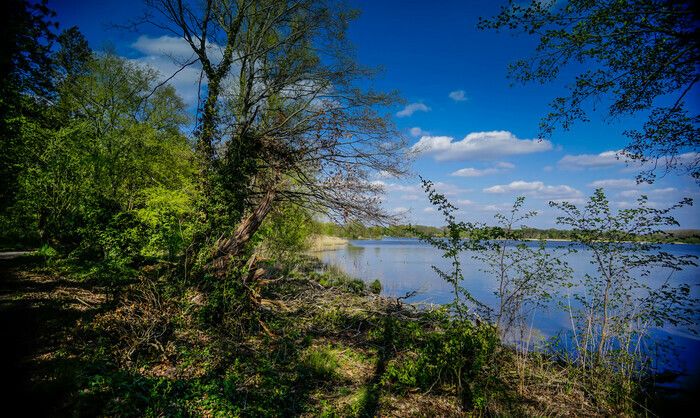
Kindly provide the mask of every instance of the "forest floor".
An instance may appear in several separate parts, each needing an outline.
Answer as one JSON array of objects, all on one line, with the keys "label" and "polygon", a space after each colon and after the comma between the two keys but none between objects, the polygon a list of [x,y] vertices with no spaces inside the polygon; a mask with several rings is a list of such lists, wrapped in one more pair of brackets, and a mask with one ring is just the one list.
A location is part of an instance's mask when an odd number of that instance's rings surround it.
[{"label": "forest floor", "polygon": [[5,398],[2,403],[4,411],[23,411],[22,416],[49,416],[62,410],[66,405],[75,389],[72,377],[64,372],[80,370],[81,364],[72,364],[72,360],[58,355],[71,344],[73,332],[78,324],[90,320],[103,308],[104,294],[102,289],[87,283],[68,280],[59,276],[40,272],[44,259],[25,252],[0,252],[0,326],[3,342],[0,346],[1,375],[4,382],[2,394]]},{"label": "forest floor", "polygon": [[[266,335],[290,324],[272,321],[260,333],[239,344],[238,350],[245,352],[245,361],[234,360],[242,375],[236,391],[244,405],[226,411],[224,403],[215,399],[220,389],[207,386],[206,379],[224,387],[232,371],[197,363],[197,360],[225,355],[204,333],[194,336],[203,346],[192,345],[190,353],[171,356],[170,348],[161,348],[162,356],[150,356],[146,362],[119,361],[114,354],[125,347],[115,343],[114,353],[104,354],[102,359],[95,359],[96,350],[104,341],[86,341],[85,328],[114,320],[128,304],[112,302],[106,288],[91,282],[67,278],[45,267],[44,259],[24,252],[0,253],[0,327],[3,339],[0,371],[5,384],[2,403],[4,411],[21,411],[22,416],[158,415],[173,412],[205,416],[287,416],[288,411],[300,416],[338,416],[336,410],[346,411],[341,415],[372,416],[418,416],[438,414],[442,416],[461,416],[457,400],[453,397],[415,393],[402,397],[385,397],[380,408],[375,388],[385,364],[378,362],[376,347],[368,347],[366,324],[350,322],[344,315],[356,308],[361,315],[376,309],[393,309],[377,299],[358,303],[357,296],[336,290],[324,292],[323,300],[313,306],[302,306],[296,301],[280,299],[268,302],[295,311],[297,325],[318,335]],[[190,397],[185,408],[153,407],[148,404],[164,396],[153,387],[169,381],[180,387],[165,394]],[[323,287],[315,283],[306,289],[307,297],[316,298]],[[327,322],[307,321],[319,310],[325,311]],[[218,369],[224,379],[209,379],[212,369]],[[134,392],[142,392],[135,404],[127,405]],[[196,306],[200,295],[188,295]],[[99,374],[111,382],[100,382]],[[185,331],[196,335],[198,329]],[[209,349],[218,353],[209,357]],[[105,391],[100,386],[114,386]]]},{"label": "forest floor", "polygon": [[[244,309],[211,319],[207,306],[216,305],[195,289],[172,293],[168,275],[158,268],[146,269],[118,286],[105,287],[103,281],[62,273],[55,267],[47,268],[44,258],[26,254],[0,255],[0,328],[2,332],[2,377],[6,384],[4,411],[21,410],[23,416],[364,416],[418,417],[423,416],[473,416],[462,411],[454,384],[438,384],[426,389],[393,387],[391,375],[406,369],[399,364],[414,361],[412,325],[425,320],[424,311],[392,299],[377,296],[357,287],[355,280],[307,271],[300,274],[271,274],[265,287],[252,293],[257,298],[255,315]],[[514,360],[514,356],[504,355],[498,372],[499,392],[484,407],[489,415],[600,416],[611,414],[610,405],[598,402],[589,390],[567,374],[569,370],[544,361]],[[203,326],[202,318],[218,324],[215,328]]]}]

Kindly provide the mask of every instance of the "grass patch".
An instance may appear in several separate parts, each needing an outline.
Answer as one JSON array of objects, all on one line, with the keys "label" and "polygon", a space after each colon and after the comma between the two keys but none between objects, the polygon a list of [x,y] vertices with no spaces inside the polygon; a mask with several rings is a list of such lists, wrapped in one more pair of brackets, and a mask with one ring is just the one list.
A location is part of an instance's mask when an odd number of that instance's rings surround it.
[{"label": "grass patch", "polygon": [[306,352],[303,357],[300,365],[303,371],[318,379],[325,380],[332,380],[339,376],[339,372],[340,362],[338,356],[337,351],[329,347],[313,347]]}]

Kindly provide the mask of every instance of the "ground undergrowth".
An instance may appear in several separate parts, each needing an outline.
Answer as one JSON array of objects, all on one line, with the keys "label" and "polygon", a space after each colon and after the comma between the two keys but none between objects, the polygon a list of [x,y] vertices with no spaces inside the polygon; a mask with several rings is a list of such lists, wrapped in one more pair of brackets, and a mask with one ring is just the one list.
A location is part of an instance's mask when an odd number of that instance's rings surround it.
[{"label": "ground undergrowth", "polygon": [[591,416],[621,413],[567,367],[541,355],[519,356],[497,342],[489,325],[456,322],[440,309],[419,307],[371,293],[363,283],[308,261],[291,268],[262,263],[265,274],[253,285],[192,284],[178,278],[176,266],[153,265],[106,286],[86,269],[47,267],[43,257],[27,256],[3,262],[2,315],[8,341],[17,341],[3,357],[18,383],[7,398],[31,413],[54,416],[274,416],[368,417],[373,416]]}]

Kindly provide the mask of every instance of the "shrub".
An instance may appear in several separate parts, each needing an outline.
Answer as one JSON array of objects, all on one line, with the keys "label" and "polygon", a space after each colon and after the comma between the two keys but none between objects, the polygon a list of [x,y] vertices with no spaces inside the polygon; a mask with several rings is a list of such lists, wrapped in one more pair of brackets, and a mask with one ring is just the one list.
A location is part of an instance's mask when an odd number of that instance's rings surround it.
[{"label": "shrub", "polygon": [[435,312],[428,316],[434,321],[434,329],[424,330],[410,324],[397,324],[393,327],[394,337],[399,343],[403,340],[412,348],[413,354],[405,355],[390,362],[382,379],[383,383],[400,392],[413,388],[419,388],[424,392],[443,385],[453,385],[457,389],[465,411],[484,406],[490,389],[496,379],[495,366],[499,343],[498,335],[494,327],[485,323],[479,324],[450,316],[444,310]]},{"label": "shrub", "polygon": [[284,205],[273,212],[268,216],[259,230],[256,235],[256,240],[261,243],[263,252],[272,258],[284,261],[296,261],[295,257],[304,252],[309,247],[308,239],[311,233],[312,227],[311,218],[308,212],[303,208],[291,205]]},{"label": "shrub", "polygon": [[371,293],[379,295],[380,294],[382,290],[382,286],[381,282],[377,279],[374,280],[374,281],[370,283],[369,288],[369,289]]},{"label": "shrub", "polygon": [[160,187],[144,190],[145,200],[144,207],[136,210],[136,216],[145,227],[146,238],[140,251],[142,255],[150,257],[165,258],[171,260],[180,255],[193,239],[194,229],[192,218],[194,214],[193,198],[187,190],[171,190]]}]

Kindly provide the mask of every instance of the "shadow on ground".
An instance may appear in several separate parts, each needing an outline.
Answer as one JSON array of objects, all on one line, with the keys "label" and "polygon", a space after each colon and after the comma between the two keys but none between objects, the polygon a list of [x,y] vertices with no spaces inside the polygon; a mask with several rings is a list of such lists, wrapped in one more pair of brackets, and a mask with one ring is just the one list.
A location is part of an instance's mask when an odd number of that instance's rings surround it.
[{"label": "shadow on ground", "polygon": [[93,293],[90,284],[73,282],[56,277],[32,273],[41,263],[42,259],[19,252],[0,254],[0,328],[2,335],[0,347],[0,374],[4,383],[3,396],[7,398],[2,402],[4,411],[21,411],[22,416],[51,416],[62,415],[74,392],[76,379],[75,371],[84,368],[86,364],[73,364],[69,356],[56,356],[61,350],[65,351],[70,343],[71,332],[80,321],[87,321],[102,309],[102,304],[92,304],[86,300],[100,295]]}]

